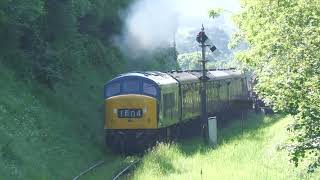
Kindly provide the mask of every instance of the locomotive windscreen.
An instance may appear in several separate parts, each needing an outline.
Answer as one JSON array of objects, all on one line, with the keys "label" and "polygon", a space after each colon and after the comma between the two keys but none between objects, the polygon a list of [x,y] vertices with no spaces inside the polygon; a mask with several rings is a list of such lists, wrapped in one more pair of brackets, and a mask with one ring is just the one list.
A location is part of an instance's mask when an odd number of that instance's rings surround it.
[{"label": "locomotive windscreen", "polygon": [[157,92],[156,88],[153,84],[145,82],[143,82],[143,92],[146,94],[153,96],[157,96]]},{"label": "locomotive windscreen", "polygon": [[117,95],[124,94],[143,94],[154,97],[158,97],[159,93],[158,90],[157,85],[150,81],[148,81],[141,79],[122,79],[124,80],[119,80],[115,82],[113,82],[109,84],[105,87],[105,98],[106,98]]},{"label": "locomotive windscreen", "polygon": [[138,80],[124,80],[122,83],[122,93],[139,93],[140,91],[139,92],[140,88],[140,84]]},{"label": "locomotive windscreen", "polygon": [[114,84],[110,84],[106,89],[105,96],[108,97],[118,94],[120,94],[120,83],[112,83]]}]

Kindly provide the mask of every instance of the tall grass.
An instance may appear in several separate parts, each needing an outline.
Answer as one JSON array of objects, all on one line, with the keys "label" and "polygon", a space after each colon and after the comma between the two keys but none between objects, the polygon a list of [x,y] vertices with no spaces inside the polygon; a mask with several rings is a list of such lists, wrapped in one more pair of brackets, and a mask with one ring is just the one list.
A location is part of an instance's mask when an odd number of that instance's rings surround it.
[{"label": "tall grass", "polygon": [[271,116],[266,116],[250,114],[248,118],[241,125],[241,121],[235,121],[226,128],[219,130],[218,146],[214,149],[203,144],[201,138],[195,138],[178,143],[168,144],[161,143],[146,155],[142,163],[134,173],[133,179],[214,179],[316,179],[320,175],[319,171],[312,175],[307,174],[303,167],[296,168],[289,162],[289,158],[286,151],[281,148],[287,139],[286,127],[292,119],[292,117],[279,115]]},{"label": "tall grass", "polygon": [[114,156],[107,152],[104,144],[102,91],[103,85],[109,76],[101,77],[102,73],[88,67],[79,72],[79,76],[71,78],[74,82],[65,82],[56,86],[54,91],[33,82],[23,82],[16,77],[11,71],[0,64],[0,175],[0,180],[13,179],[70,179],[78,174],[83,170],[96,161],[103,159],[109,162],[113,162],[112,166],[116,166],[117,162],[121,162],[123,158],[118,156]]}]

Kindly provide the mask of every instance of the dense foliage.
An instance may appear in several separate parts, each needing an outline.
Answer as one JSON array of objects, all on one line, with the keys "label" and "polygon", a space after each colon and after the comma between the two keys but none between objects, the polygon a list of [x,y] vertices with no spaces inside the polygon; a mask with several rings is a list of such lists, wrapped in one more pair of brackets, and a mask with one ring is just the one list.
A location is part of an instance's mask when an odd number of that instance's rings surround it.
[{"label": "dense foliage", "polygon": [[[202,58],[201,56],[201,52],[189,52],[191,53],[187,53],[179,54],[178,59],[179,67],[183,70],[192,70],[196,69],[199,70],[202,68],[201,65],[200,59]],[[208,61],[206,65],[206,67],[209,69],[222,68],[230,68],[239,67],[239,63],[237,61],[228,59],[222,55],[223,56],[218,56],[218,58],[216,57],[216,53],[213,53],[209,52],[206,54],[206,58]]]},{"label": "dense foliage", "polygon": [[121,36],[125,17],[120,16],[135,0],[129,0],[0,0],[0,119],[0,179],[69,179],[77,174],[95,160],[104,158],[108,162],[114,162],[107,168],[110,178],[122,159],[117,156],[112,156],[104,146],[103,115],[103,87],[107,80],[119,73],[135,70],[166,70],[176,67],[176,53],[175,48],[170,47],[153,52],[148,52],[148,56],[135,60],[129,59],[120,49],[114,37]]},{"label": "dense foliage", "polygon": [[[74,73],[78,72],[80,66],[92,66],[101,68],[105,68],[108,74],[115,74],[123,71],[127,71],[126,61],[118,47],[114,45],[113,38],[116,34],[121,34],[123,22],[124,18],[120,17],[120,12],[125,10],[133,1],[129,0],[122,0],[118,1],[108,0],[81,0],[77,1],[67,0],[33,0],[29,1],[7,0],[1,0],[0,5],[0,62],[15,71],[19,76],[29,80],[34,79],[52,88],[56,82],[67,80]],[[168,52],[164,50],[164,55],[158,53],[154,56],[150,55],[151,62],[163,61],[167,56]],[[159,69],[166,66],[159,62],[160,65],[153,69]]]},{"label": "dense foliage", "polygon": [[[221,28],[218,28],[214,26],[205,27],[205,32],[209,39],[205,42],[209,45],[215,45],[217,49],[213,52],[210,51],[208,47],[206,50],[206,59],[210,61],[228,61],[234,58],[233,55],[234,51],[228,47],[228,45],[230,38],[226,31]],[[179,54],[178,58],[185,63],[190,65],[189,70],[197,66],[195,65],[191,65],[197,63],[201,58],[201,48],[196,41],[196,36],[200,29],[193,29],[184,32],[184,33],[179,34],[180,39],[177,43]],[[180,63],[180,65],[183,70],[186,66]],[[192,61],[191,63],[188,61]]]},{"label": "dense foliage", "polygon": [[112,34],[119,32],[121,28],[121,23],[117,13],[118,8],[125,7],[128,3],[124,0],[119,2],[94,0],[69,1],[55,0],[40,0],[24,1],[6,0],[0,2],[0,21],[1,51],[0,60],[5,65],[9,66],[22,77],[28,77],[25,79],[35,79],[46,84],[50,87],[57,81],[64,80],[82,64],[89,64],[103,66],[112,71],[112,67],[116,67],[121,63],[117,59],[121,60],[120,55],[114,47],[110,47],[109,38]]},{"label": "dense foliage", "polygon": [[239,59],[253,69],[257,75],[258,85],[257,83],[256,90],[262,98],[276,109],[284,111],[294,115],[296,120],[290,130],[293,134],[292,143],[290,147],[293,162],[298,165],[301,159],[307,158],[312,161],[308,169],[311,172],[320,165],[320,35],[320,1],[316,0],[285,0],[269,1],[241,0],[242,4],[244,8],[242,13],[235,18],[243,34],[243,38],[248,42],[249,46],[248,50],[238,55]]}]

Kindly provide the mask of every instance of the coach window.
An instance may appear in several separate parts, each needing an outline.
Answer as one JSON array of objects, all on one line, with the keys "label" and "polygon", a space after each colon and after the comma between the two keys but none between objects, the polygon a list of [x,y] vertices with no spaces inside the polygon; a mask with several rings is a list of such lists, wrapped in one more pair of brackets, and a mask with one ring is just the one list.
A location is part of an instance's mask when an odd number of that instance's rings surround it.
[{"label": "coach window", "polygon": [[164,101],[164,105],[168,108],[170,108],[174,107],[175,99],[174,93],[166,93],[168,94],[164,94],[163,97]]},{"label": "coach window", "polygon": [[156,96],[157,94],[156,87],[152,84],[144,82],[143,85],[143,93],[153,96]]},{"label": "coach window", "polygon": [[164,108],[164,113],[166,117],[168,117],[172,118],[173,110],[173,109],[175,105],[175,98],[174,93],[168,93],[163,95],[163,99],[164,103],[163,102]]},{"label": "coach window", "polygon": [[217,101],[221,100],[220,99],[220,88],[221,86],[219,82],[217,85],[216,83],[215,96],[216,94],[215,99]]},{"label": "coach window", "polygon": [[[182,92],[183,100],[183,104],[187,104],[188,103],[187,94],[187,89],[183,89]],[[185,86],[182,87],[185,88]]]},{"label": "coach window", "polygon": [[120,83],[114,83],[108,86],[106,92],[107,90],[106,95],[107,97],[114,96],[112,95],[119,94],[120,92]]},{"label": "coach window", "polygon": [[243,78],[240,80],[241,88],[240,93],[242,93],[245,88],[246,90],[246,85],[245,78]]},{"label": "coach window", "polygon": [[123,80],[122,88],[122,92],[125,93],[138,93],[139,91],[139,81],[137,80],[125,80],[124,82]]}]

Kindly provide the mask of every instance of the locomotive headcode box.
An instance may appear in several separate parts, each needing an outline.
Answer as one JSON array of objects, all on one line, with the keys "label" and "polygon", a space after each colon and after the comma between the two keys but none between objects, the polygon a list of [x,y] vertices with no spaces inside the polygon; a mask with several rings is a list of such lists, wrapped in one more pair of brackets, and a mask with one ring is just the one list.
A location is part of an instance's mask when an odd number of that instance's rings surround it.
[{"label": "locomotive headcode box", "polygon": [[118,118],[141,118],[143,116],[143,112],[142,109],[118,109]]}]

